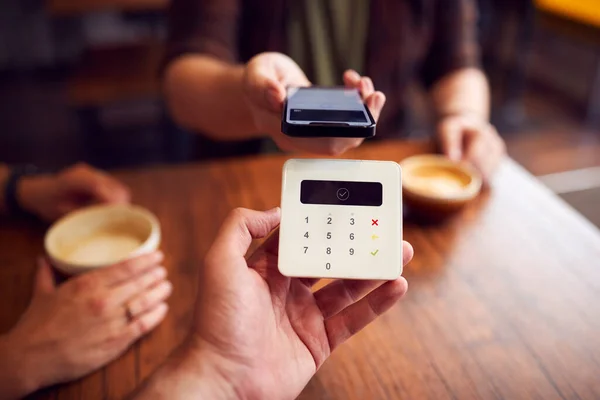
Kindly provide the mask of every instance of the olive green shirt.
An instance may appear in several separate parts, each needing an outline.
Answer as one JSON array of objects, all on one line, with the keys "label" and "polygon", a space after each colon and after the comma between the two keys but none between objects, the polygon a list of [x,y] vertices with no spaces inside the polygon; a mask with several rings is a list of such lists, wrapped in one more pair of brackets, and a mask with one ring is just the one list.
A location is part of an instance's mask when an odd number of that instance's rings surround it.
[{"label": "olive green shirt", "polygon": [[347,69],[355,69],[359,74],[363,72],[369,15],[369,0],[296,0],[290,5],[288,31],[288,55],[294,59],[304,71],[312,71],[313,79],[313,84],[328,86],[339,85],[343,83],[342,78],[343,72]]}]

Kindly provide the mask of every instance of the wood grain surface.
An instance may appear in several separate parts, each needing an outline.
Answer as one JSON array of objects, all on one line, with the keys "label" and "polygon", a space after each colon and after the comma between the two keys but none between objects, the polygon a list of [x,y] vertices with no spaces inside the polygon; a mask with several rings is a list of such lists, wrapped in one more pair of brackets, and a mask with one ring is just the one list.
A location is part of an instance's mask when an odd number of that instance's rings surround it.
[{"label": "wood grain surface", "polygon": [[[299,399],[600,399],[600,232],[511,160],[500,168],[491,188],[462,213],[442,223],[423,225],[406,220],[405,237],[415,248],[415,260],[404,269],[410,287],[406,298],[336,351],[303,391]],[[188,329],[195,290],[194,276],[223,219],[234,206],[265,210],[279,204],[283,156],[268,156],[227,161],[121,172],[118,176],[132,187],[135,202],[152,210],[161,220],[166,263],[174,288],[167,320],[123,356],[105,368],[74,383],[47,389],[32,396],[41,399],[122,399],[166,358]],[[30,223],[5,223],[0,230],[0,333],[9,329],[26,306],[30,296],[35,256],[41,252],[44,227]],[[350,158],[400,160],[408,155],[432,151],[426,143],[368,144],[344,156]]]}]

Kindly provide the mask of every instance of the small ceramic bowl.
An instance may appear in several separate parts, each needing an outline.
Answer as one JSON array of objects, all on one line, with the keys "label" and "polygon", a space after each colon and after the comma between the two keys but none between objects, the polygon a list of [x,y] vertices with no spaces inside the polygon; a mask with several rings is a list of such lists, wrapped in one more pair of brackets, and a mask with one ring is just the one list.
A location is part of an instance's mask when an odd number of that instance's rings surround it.
[{"label": "small ceramic bowl", "polygon": [[421,155],[408,158],[401,162],[403,181],[403,199],[409,210],[420,215],[435,217],[444,216],[460,210],[480,193],[482,185],[482,178],[478,171],[466,164],[454,162],[441,155]]},{"label": "small ceramic bowl", "polygon": [[146,209],[137,206],[127,205],[99,205],[78,210],[63,217],[52,225],[45,236],[45,250],[53,266],[60,272],[67,275],[75,275],[95,269],[111,265],[130,258],[154,251],[158,248],[161,236],[159,223],[156,217]]}]

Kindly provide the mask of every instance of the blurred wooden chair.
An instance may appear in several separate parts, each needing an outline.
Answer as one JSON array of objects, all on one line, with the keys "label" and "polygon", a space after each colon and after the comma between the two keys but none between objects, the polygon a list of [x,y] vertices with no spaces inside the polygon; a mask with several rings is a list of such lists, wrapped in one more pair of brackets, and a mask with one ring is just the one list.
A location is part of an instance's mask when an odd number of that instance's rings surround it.
[{"label": "blurred wooden chair", "polygon": [[[104,129],[100,119],[100,113],[103,108],[123,102],[149,100],[159,102],[161,109],[161,131],[163,135],[163,146],[168,159],[177,160],[186,158],[187,144],[187,135],[176,128],[170,119],[161,100],[160,85],[158,72],[162,58],[164,45],[160,37],[155,33],[156,29],[150,29],[151,35],[133,43],[116,43],[108,45],[96,45],[85,49],[66,84],[66,94],[68,103],[76,112],[80,121],[89,155],[93,159],[97,145],[102,138]],[[97,12],[114,11],[140,16],[153,15],[161,19],[161,13],[168,8],[169,0],[47,0],[46,6],[51,18],[74,18]],[[156,18],[150,22],[156,22]]]},{"label": "blurred wooden chair", "polygon": [[528,60],[533,39],[535,15],[535,8],[532,0],[478,0],[480,15],[479,27],[483,66],[493,87],[494,103],[492,118],[500,130],[518,130],[525,121],[523,98],[526,82]]},{"label": "blurred wooden chair", "polygon": [[596,54],[596,65],[594,75],[590,81],[587,103],[586,121],[589,126],[600,130],[600,0],[536,0],[536,6],[540,10],[542,18],[542,23],[553,28],[564,34],[578,39],[593,46]]},{"label": "blurred wooden chair", "polygon": [[51,15],[56,16],[76,16],[92,12],[114,10],[134,12],[139,11],[162,11],[167,9],[170,0],[47,0],[47,8]]},{"label": "blurred wooden chair", "polygon": [[[126,43],[87,48],[68,82],[67,94],[69,103],[75,107],[98,107],[119,101],[125,101],[137,98],[155,98],[159,96],[159,90],[157,76],[158,68],[162,55],[162,44],[158,37],[150,37],[137,43]],[[47,9],[52,17],[75,17],[95,12],[115,10],[121,12],[160,12],[168,8],[168,0],[47,0]]]}]

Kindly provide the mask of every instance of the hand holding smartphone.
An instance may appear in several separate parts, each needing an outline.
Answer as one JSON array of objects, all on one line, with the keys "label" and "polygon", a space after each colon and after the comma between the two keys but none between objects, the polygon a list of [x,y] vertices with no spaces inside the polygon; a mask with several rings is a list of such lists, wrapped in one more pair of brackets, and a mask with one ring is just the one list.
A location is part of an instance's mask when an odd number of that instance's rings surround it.
[{"label": "hand holding smartphone", "polygon": [[375,136],[376,123],[368,108],[364,103],[358,90],[341,87],[314,87],[295,87],[289,88],[283,109],[282,122],[282,132],[288,136],[297,137],[335,137],[366,138]]}]

